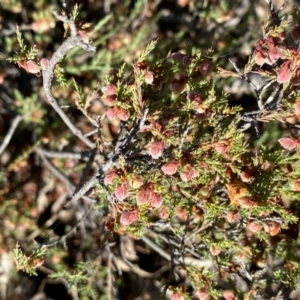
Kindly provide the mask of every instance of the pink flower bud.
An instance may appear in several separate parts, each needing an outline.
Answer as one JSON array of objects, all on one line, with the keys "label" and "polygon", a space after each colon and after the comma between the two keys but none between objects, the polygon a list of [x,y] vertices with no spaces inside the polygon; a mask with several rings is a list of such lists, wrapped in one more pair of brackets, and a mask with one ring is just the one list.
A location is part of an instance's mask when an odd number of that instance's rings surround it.
[{"label": "pink flower bud", "polygon": [[276,62],[280,57],[280,53],[278,47],[274,46],[270,48],[268,53],[268,57],[271,63],[272,64],[276,63]]},{"label": "pink flower bud", "polygon": [[113,180],[118,177],[117,171],[116,170],[112,170],[114,171],[111,171],[107,174],[106,175],[104,178],[104,184],[108,185],[113,184]]},{"label": "pink flower bud", "polygon": [[223,298],[226,300],[235,300],[235,296],[233,292],[230,290],[224,290],[223,293]]},{"label": "pink flower bud", "polygon": [[150,196],[150,200],[151,206],[156,208],[160,207],[162,203],[162,199],[161,195],[157,194],[159,193],[152,192]]},{"label": "pink flower bud", "polygon": [[260,66],[262,66],[266,61],[267,57],[266,53],[262,52],[264,51],[258,50],[256,48],[254,55],[254,59],[256,64]]},{"label": "pink flower bud", "polygon": [[257,204],[251,197],[247,196],[242,196],[244,197],[240,197],[238,200],[239,203],[242,208],[246,208],[247,209],[252,208],[257,206]]},{"label": "pink flower bud", "polygon": [[107,109],[106,114],[109,120],[113,120],[118,117],[118,108],[116,107],[111,108]]},{"label": "pink flower bud", "polygon": [[300,99],[296,100],[296,101],[294,105],[294,111],[296,115],[300,115]]},{"label": "pink flower bud", "polygon": [[286,61],[281,65],[279,70],[277,74],[277,82],[281,84],[282,83],[284,83],[289,82],[292,76],[292,72],[290,68],[292,63],[289,59],[288,61]]},{"label": "pink flower bud", "polygon": [[116,95],[108,96],[110,95],[104,95],[102,99],[105,105],[109,106],[109,107],[113,106],[113,103],[114,105],[116,99]]},{"label": "pink flower bud", "polygon": [[152,72],[148,70],[147,70],[145,74],[145,78],[143,79],[145,79],[145,83],[150,85],[151,84],[153,83],[154,79],[154,77],[153,72]]},{"label": "pink flower bud", "polygon": [[169,211],[168,207],[164,206],[166,207],[161,208],[159,211],[159,215],[161,219],[168,219],[169,215]]},{"label": "pink flower bud", "polygon": [[216,152],[218,152],[218,153],[223,155],[228,153],[229,149],[230,148],[228,144],[221,142],[215,145],[215,147]]},{"label": "pink flower bud", "polygon": [[137,205],[141,205],[146,204],[149,200],[152,193],[152,189],[151,189],[148,187],[145,188],[139,191],[136,195],[136,199]]},{"label": "pink flower bud", "polygon": [[198,177],[199,173],[199,172],[193,169],[191,165],[187,164],[179,174],[181,178],[184,182],[187,182],[193,178]]},{"label": "pink flower bud", "polygon": [[199,300],[208,300],[209,294],[209,289],[207,283],[206,286],[199,289],[196,293],[197,297],[198,295]]},{"label": "pink flower bud", "polygon": [[234,213],[230,211],[229,211],[226,216],[226,220],[230,223],[235,223],[239,220],[240,216],[239,213]]},{"label": "pink flower bud", "polygon": [[241,180],[246,183],[252,182],[254,179],[253,172],[247,171],[242,171],[240,175]]},{"label": "pink flower bud", "polygon": [[129,119],[130,115],[129,111],[126,110],[122,108],[119,108],[118,111],[118,117],[121,119],[119,120],[126,121]]},{"label": "pink flower bud", "polygon": [[246,229],[250,231],[250,232],[254,234],[258,232],[262,229],[262,226],[258,223],[255,221],[253,221],[251,222],[246,225]]},{"label": "pink flower bud", "polygon": [[40,60],[40,64],[43,70],[46,70],[47,66],[48,66],[49,60],[47,59],[43,58]]},{"label": "pink flower bud", "polygon": [[171,294],[171,299],[169,300],[184,300],[184,297],[178,293],[177,292],[173,292],[172,296]]},{"label": "pink flower bud", "polygon": [[78,34],[81,38],[84,43],[88,44],[89,42],[89,38],[86,32],[82,30],[78,30]]},{"label": "pink flower bud", "polygon": [[27,65],[27,70],[29,73],[36,74],[40,72],[40,68],[39,67],[34,61],[30,60],[28,62],[27,60],[26,67]]},{"label": "pink flower bud", "polygon": [[294,138],[284,137],[286,138],[282,138],[277,141],[281,144],[282,147],[286,149],[291,150],[295,148],[297,144],[297,142]]},{"label": "pink flower bud", "polygon": [[121,201],[125,199],[128,195],[127,183],[125,182],[124,182],[119,186],[117,186],[114,192],[115,195],[118,200]]},{"label": "pink flower bud", "polygon": [[161,167],[161,171],[162,170],[164,174],[168,175],[172,175],[176,173],[178,168],[180,164],[179,162],[173,161],[168,163],[167,163]]},{"label": "pink flower bud", "polygon": [[214,256],[216,256],[220,254],[221,252],[221,248],[217,245],[216,245],[210,248],[211,255],[212,254]]},{"label": "pink flower bud", "polygon": [[160,155],[161,157],[165,146],[165,144],[163,140],[161,140],[156,142],[155,142],[151,144],[149,150],[150,154],[152,157],[152,158],[156,159],[160,157]]},{"label": "pink flower bud", "polygon": [[112,84],[108,84],[107,86],[103,86],[101,89],[101,90],[103,93],[108,95],[109,96],[116,95],[117,91],[116,86]]},{"label": "pink flower bud", "polygon": [[138,210],[136,209],[134,210],[129,212],[125,212],[121,215],[120,222],[121,224],[127,226],[125,225],[129,225],[131,224],[137,220],[138,220]]}]

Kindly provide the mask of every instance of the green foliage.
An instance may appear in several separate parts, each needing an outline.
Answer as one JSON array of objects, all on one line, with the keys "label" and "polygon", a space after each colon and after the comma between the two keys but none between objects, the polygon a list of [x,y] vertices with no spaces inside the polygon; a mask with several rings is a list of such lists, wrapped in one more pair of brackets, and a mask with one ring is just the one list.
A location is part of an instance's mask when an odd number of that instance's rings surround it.
[{"label": "green foliage", "polygon": [[26,60],[31,60],[35,59],[35,58],[38,53],[38,51],[35,46],[31,47],[27,50],[27,46],[25,44],[18,26],[16,26],[16,30],[17,42],[19,50],[18,52],[7,59],[10,62],[17,63]]},{"label": "green foliage", "polygon": [[33,250],[29,256],[25,255],[21,249],[19,244],[16,244],[16,246],[14,250],[14,258],[16,265],[17,270],[21,270],[27,273],[32,276],[33,275],[37,275],[36,269],[43,264],[46,251],[46,249],[40,248],[42,249]]},{"label": "green foliage", "polygon": [[37,94],[34,94],[30,97],[25,97],[17,90],[15,90],[15,96],[16,100],[15,109],[18,113],[19,114],[23,116],[24,121],[28,124],[43,124],[43,117],[45,114],[45,110],[42,106],[41,99],[39,99]]}]

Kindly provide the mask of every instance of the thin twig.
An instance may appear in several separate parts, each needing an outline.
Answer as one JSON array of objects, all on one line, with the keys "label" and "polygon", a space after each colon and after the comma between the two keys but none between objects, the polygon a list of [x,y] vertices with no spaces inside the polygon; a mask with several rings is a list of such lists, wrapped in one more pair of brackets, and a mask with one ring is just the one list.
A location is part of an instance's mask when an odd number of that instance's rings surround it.
[{"label": "thin twig", "polygon": [[74,230],[75,229],[82,223],[91,211],[93,207],[93,205],[90,205],[90,206],[85,212],[82,216],[81,219],[79,219],[74,227],[73,227],[66,233],[62,236],[58,238],[54,241],[50,243],[44,244],[43,244],[41,248],[49,248],[55,246],[61,241],[66,240],[66,237],[70,235]]},{"label": "thin twig", "polygon": [[276,87],[272,92],[270,96],[269,96],[267,100],[264,104],[264,108],[267,108],[267,106],[270,106],[273,101],[274,101],[275,97],[279,94],[282,89],[283,91],[282,85],[283,84],[276,86]]},{"label": "thin twig", "polygon": [[3,140],[0,147],[0,157],[8,145],[19,123],[22,121],[23,117],[19,115],[17,115],[13,120],[10,126],[9,130]]},{"label": "thin twig", "polygon": [[[214,265],[212,260],[203,260],[197,259],[190,257],[184,257],[184,259],[181,258],[177,259],[179,260],[175,259],[172,261],[176,264],[180,264],[184,263],[186,265],[191,265],[200,268],[206,267],[207,268],[214,268]],[[170,261],[172,260],[171,255],[166,252],[161,248],[145,236],[141,236],[143,237],[141,238],[148,246],[167,260]]]},{"label": "thin twig", "polygon": [[93,149],[95,145],[89,139],[85,137],[79,129],[75,127],[69,118],[62,109],[53,96],[51,90],[52,81],[53,77],[54,69],[57,63],[66,55],[68,51],[75,47],[83,48],[86,51],[96,52],[96,48],[88,44],[84,43],[80,37],[77,34],[75,23],[71,20],[64,16],[58,15],[55,11],[54,13],[55,17],[63,22],[68,23],[70,29],[71,37],[67,38],[58,48],[54,53],[52,57],[48,63],[47,68],[43,72],[43,86],[47,97],[49,101],[52,106],[72,132],[75,135],[85,143],[89,147]]},{"label": "thin twig", "polygon": [[70,181],[68,177],[59,170],[47,159],[46,158],[40,150],[40,148],[36,148],[35,151],[39,156],[42,160],[43,163],[46,167],[49,170],[61,181],[64,183],[68,190],[69,195],[70,195],[74,192],[75,188],[75,185]]},{"label": "thin twig", "polygon": [[101,176],[114,165],[120,155],[131,142],[136,133],[144,127],[144,123],[145,123],[148,112],[148,109],[146,109],[142,117],[131,130],[123,142],[118,143],[109,160],[104,164],[100,167],[98,171],[94,173],[94,174],[82,187],[79,191],[75,193],[69,202],[66,206],[66,207],[73,203],[77,201],[90,190],[92,189],[97,182],[99,182],[99,177]]},{"label": "thin twig", "polygon": [[[65,152],[51,151],[40,148],[39,147],[39,151],[41,151],[45,157],[63,159],[67,159],[82,160],[86,160],[90,158],[93,154],[93,150],[86,151],[82,152]],[[104,161],[104,157],[101,155],[97,154],[95,157],[95,160],[99,160]]]},{"label": "thin twig", "polygon": [[94,162],[96,154],[96,149],[97,148],[93,149],[88,161],[83,171],[81,176],[80,181],[76,189],[77,192],[80,188],[79,187],[83,185],[83,184],[86,180],[86,178],[88,175],[88,174],[92,167],[93,162]]}]

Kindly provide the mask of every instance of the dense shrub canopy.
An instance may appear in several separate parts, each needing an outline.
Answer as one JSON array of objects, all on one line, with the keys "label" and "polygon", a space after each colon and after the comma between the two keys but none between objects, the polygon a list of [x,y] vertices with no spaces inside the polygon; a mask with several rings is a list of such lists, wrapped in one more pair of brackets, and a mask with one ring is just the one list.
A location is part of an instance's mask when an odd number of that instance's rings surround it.
[{"label": "dense shrub canopy", "polygon": [[300,79],[299,55],[300,25],[299,10],[290,3],[285,6],[268,1],[251,4],[245,1],[85,1],[83,5],[62,2],[51,5],[45,0],[19,2],[3,1],[0,34],[3,41],[1,46],[0,93],[1,109],[0,150],[2,246],[1,257],[3,290],[2,299],[30,299],[35,296],[67,299],[297,299],[300,274],[299,259],[299,196],[300,186],[299,133],[300,96],[298,90]]}]

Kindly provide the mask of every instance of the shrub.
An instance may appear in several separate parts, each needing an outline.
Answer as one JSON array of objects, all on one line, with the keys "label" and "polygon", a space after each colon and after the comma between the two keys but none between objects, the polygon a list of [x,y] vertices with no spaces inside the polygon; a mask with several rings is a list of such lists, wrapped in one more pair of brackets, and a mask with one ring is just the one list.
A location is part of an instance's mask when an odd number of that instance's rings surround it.
[{"label": "shrub", "polygon": [[[17,148],[13,154],[18,157],[7,162],[1,174],[18,181],[17,174],[24,176],[38,164],[36,185],[31,186],[22,206],[18,193],[14,193],[12,183],[3,183],[2,202],[3,222],[13,228],[2,235],[9,241],[5,249],[9,252],[15,243],[14,256],[17,269],[33,275],[43,273],[67,286],[73,298],[88,299],[137,297],[135,289],[128,286],[132,278],[149,279],[156,286],[151,293],[153,300],[155,292],[168,299],[269,299],[281,296],[285,299],[296,292],[300,273],[298,254],[299,175],[300,175],[298,126],[299,104],[299,58],[297,45],[299,21],[298,9],[282,20],[269,2],[271,16],[243,69],[231,60],[231,71],[226,63],[216,64],[212,49],[204,50],[193,46],[169,52],[160,43],[160,39],[153,38],[134,58],[131,64],[121,64],[118,54],[122,49],[117,38],[98,54],[91,38],[109,22],[109,16],[94,25],[79,20],[79,7],[75,6],[70,15],[66,9],[64,14],[54,13],[54,17],[64,23],[64,40],[49,58],[49,51],[41,55],[38,49],[50,42],[38,33],[54,26],[53,16],[46,11],[30,25],[36,39],[31,47],[16,26],[16,41],[8,40],[15,52],[7,60],[37,77],[33,81],[43,80],[43,93],[36,86],[28,97],[15,90],[12,110],[16,116],[3,142],[0,153],[4,151],[17,127],[24,127],[22,132],[34,132],[33,144],[20,154]],[[239,78],[252,89],[253,107],[231,105],[225,85],[233,78]],[[101,56],[107,58],[110,52],[114,59],[110,71],[105,63],[101,66]],[[130,16],[137,16],[143,1],[138,1]],[[51,227],[58,236],[47,240]],[[97,36],[95,44],[98,46],[105,41]],[[37,209],[31,194],[37,195]],[[31,238],[43,240],[37,244],[31,242]],[[109,31],[114,37],[121,32]],[[145,35],[144,23],[139,29]],[[37,219],[37,226],[29,216]],[[79,63],[86,58],[88,63]],[[66,125],[69,131],[61,130]]]}]

